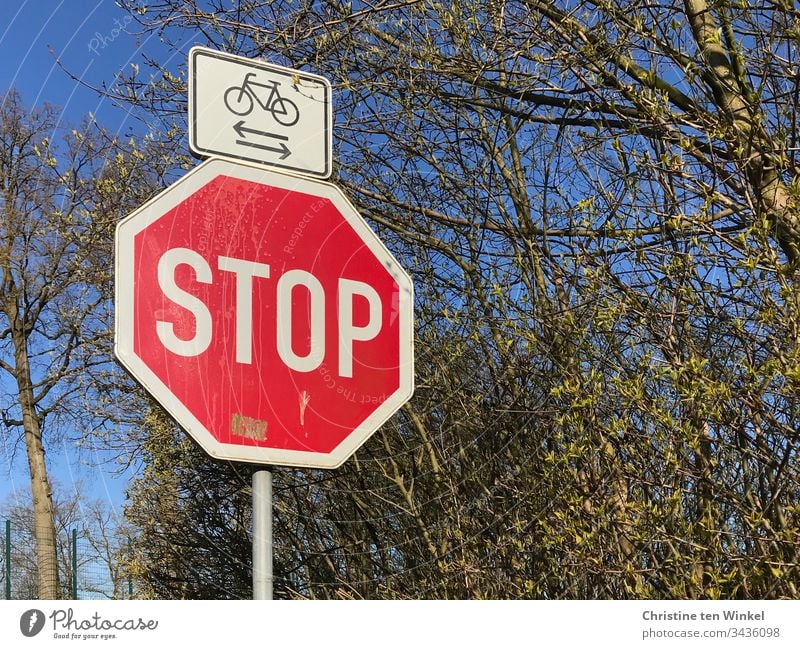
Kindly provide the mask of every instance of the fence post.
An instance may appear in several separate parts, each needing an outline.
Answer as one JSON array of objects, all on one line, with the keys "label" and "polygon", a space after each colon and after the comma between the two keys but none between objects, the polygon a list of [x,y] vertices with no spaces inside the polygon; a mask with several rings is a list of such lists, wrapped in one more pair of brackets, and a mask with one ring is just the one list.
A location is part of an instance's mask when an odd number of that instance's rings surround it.
[{"label": "fence post", "polygon": [[5,600],[11,600],[11,521],[7,519],[5,526]]},{"label": "fence post", "polygon": [[77,589],[77,582],[78,584],[77,575],[77,530],[73,527],[72,534],[72,600],[78,600]]}]

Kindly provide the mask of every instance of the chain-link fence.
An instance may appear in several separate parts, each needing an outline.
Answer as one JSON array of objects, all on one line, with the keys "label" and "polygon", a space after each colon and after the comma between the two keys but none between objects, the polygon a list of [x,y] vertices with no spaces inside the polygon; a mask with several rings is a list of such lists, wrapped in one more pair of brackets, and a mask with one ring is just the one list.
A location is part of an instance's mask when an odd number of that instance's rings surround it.
[{"label": "chain-link fence", "polygon": [[[64,599],[129,599],[135,597],[134,585],[125,568],[130,544],[126,538],[119,538],[100,536],[78,528],[62,530],[57,539],[58,579],[60,597]],[[2,554],[0,558],[0,596],[4,599],[38,599],[38,575],[35,538],[26,526],[14,525],[11,520],[6,520],[2,528]]]}]

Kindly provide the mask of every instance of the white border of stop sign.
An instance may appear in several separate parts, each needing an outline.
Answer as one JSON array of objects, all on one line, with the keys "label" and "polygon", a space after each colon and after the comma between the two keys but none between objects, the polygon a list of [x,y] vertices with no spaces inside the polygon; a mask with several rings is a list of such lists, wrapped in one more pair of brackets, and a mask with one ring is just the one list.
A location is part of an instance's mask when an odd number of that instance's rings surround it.
[{"label": "white border of stop sign", "polygon": [[[254,463],[315,468],[336,468],[347,459],[412,396],[414,388],[413,349],[413,286],[410,278],[340,190],[330,183],[271,171],[255,166],[213,158],[203,163],[119,223],[116,230],[115,291],[115,355],[129,372],[211,456],[221,459]],[[134,240],[137,235],[219,175],[226,176],[328,199],[338,210],[367,247],[383,265],[399,287],[397,314],[399,321],[399,367],[391,371],[399,371],[399,387],[330,453],[322,453],[222,443],[201,423],[134,351],[134,301],[136,276],[134,254]],[[232,260],[225,259],[225,270],[230,270]],[[237,281],[242,277],[247,280],[243,270],[237,277]],[[189,348],[183,355],[193,355]]]}]

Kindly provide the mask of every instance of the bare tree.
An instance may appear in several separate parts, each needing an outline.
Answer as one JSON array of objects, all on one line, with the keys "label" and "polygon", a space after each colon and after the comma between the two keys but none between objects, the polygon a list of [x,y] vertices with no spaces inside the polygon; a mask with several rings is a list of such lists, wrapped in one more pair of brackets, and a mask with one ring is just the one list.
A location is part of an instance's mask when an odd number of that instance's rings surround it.
[{"label": "bare tree", "polygon": [[57,539],[52,492],[45,456],[48,437],[52,440],[69,425],[80,437],[100,428],[113,410],[113,395],[123,395],[120,373],[111,362],[111,233],[127,196],[142,186],[131,179],[138,163],[136,157],[122,152],[112,139],[91,123],[63,132],[58,112],[50,106],[28,111],[15,91],[6,92],[0,110],[0,180],[2,187],[0,222],[0,369],[13,386],[0,402],[4,435],[14,436],[19,430],[26,452],[30,474],[37,553],[38,596],[47,600],[61,596],[57,566]]},{"label": "bare tree", "polygon": [[[338,472],[287,472],[279,477],[279,530],[288,590],[307,597],[795,597],[800,558],[798,551],[797,391],[800,325],[798,270],[797,10],[783,3],[636,3],[585,1],[343,3],[339,2],[164,2],[131,12],[143,28],[176,43],[188,31],[216,47],[326,74],[336,82],[337,179],[413,274],[417,283],[418,391],[413,402]],[[116,88],[119,95],[159,114],[179,114],[184,104],[182,70],[162,71],[144,102],[136,76]],[[186,462],[160,478],[166,494],[191,482]],[[140,542],[165,542],[149,532]]]}]

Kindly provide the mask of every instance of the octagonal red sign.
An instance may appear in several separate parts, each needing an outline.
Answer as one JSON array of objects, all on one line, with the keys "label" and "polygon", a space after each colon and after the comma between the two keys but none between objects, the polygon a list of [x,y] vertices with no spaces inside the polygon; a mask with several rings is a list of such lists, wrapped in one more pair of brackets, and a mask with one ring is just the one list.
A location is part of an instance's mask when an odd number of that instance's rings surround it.
[{"label": "octagonal red sign", "polygon": [[118,224],[116,246],[116,355],[127,369],[213,457],[250,462],[326,468],[339,466],[410,397],[413,391],[412,281],[335,185],[212,158],[200,166]]}]

